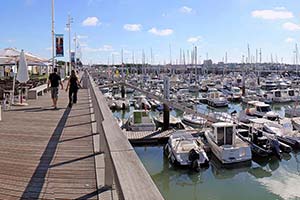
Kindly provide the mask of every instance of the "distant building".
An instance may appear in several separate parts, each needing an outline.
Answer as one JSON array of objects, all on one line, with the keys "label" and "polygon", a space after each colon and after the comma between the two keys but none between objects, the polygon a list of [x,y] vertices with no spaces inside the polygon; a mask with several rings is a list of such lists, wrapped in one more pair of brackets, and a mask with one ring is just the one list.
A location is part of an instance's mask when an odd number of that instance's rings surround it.
[{"label": "distant building", "polygon": [[207,67],[211,67],[213,64],[212,60],[210,59],[208,60],[204,60],[203,62],[203,66]]}]

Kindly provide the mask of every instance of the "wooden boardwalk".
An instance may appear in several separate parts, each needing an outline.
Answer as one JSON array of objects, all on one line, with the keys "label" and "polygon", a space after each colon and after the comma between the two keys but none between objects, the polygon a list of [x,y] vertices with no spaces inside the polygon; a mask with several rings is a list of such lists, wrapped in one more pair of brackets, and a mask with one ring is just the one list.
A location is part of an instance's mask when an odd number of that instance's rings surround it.
[{"label": "wooden boardwalk", "polygon": [[16,107],[9,111],[3,112],[3,118],[0,123],[0,199],[106,199],[111,199],[112,191],[101,189],[103,182],[104,170],[102,170],[104,164],[103,155],[94,150],[94,145],[98,145],[96,139],[97,133],[92,133],[92,125],[90,109],[90,98],[87,90],[81,89],[78,94],[79,98],[78,103],[71,109],[67,108],[68,100],[67,93],[61,90],[58,104],[59,110],[52,110],[50,97],[49,93],[33,101],[28,101],[29,106],[23,107]]}]

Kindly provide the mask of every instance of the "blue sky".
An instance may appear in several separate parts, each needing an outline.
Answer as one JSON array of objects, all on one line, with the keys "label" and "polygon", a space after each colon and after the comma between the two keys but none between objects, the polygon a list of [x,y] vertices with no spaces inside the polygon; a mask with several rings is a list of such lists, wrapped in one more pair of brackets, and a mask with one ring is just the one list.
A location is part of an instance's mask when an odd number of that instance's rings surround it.
[{"label": "blue sky", "polygon": [[[276,54],[279,61],[283,58],[284,62],[293,63],[295,44],[300,42],[300,5],[299,0],[55,0],[55,32],[65,34],[65,59],[68,59],[68,34],[66,30],[66,25],[68,13],[75,19],[72,25],[72,36],[76,32],[80,41],[83,61],[90,63],[102,62],[103,63],[112,62],[112,54],[116,64],[121,62],[120,53],[123,48],[125,62],[132,62],[132,52],[134,52],[136,61],[141,62],[142,51],[145,50],[146,60],[150,61],[150,49],[152,49],[155,64],[169,62],[169,48],[171,44],[173,64],[179,57],[180,48],[191,51],[193,44],[198,46],[199,59],[205,59],[207,54],[214,62],[221,61],[227,51],[228,53],[228,62],[240,62],[243,55],[247,56],[247,44],[250,43],[251,54],[255,55],[255,49],[262,49],[263,61],[270,61],[271,53],[275,62]],[[0,48],[13,47],[26,50],[47,58],[51,58],[51,0],[10,0],[2,2],[0,15],[1,21]]]}]

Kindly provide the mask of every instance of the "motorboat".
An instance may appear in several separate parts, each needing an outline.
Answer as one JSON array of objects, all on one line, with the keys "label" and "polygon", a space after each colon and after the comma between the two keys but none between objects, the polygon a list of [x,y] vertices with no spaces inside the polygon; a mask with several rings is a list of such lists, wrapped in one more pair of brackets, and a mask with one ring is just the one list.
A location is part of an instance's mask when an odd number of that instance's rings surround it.
[{"label": "motorboat", "polygon": [[[179,129],[183,129],[185,128],[181,120],[178,118],[171,115],[170,114],[169,121],[169,129],[174,129],[178,130]],[[153,118],[157,128],[163,127],[164,123],[163,115],[162,113],[157,116],[154,116]]]},{"label": "motorboat", "polygon": [[236,136],[236,131],[234,123],[222,122],[218,122],[213,124],[212,125],[212,129],[205,131],[205,136],[209,144],[214,155],[219,159],[222,164],[229,164],[245,162],[252,160],[252,155],[250,145],[242,140]]},{"label": "motorboat", "polygon": [[269,130],[266,130],[266,124],[268,123],[272,123],[276,124],[274,122],[264,118],[258,118],[254,119],[250,119],[250,122],[249,129],[251,133],[256,133],[256,136],[262,137],[256,139],[260,139],[262,140],[257,142],[259,142],[266,145],[272,150],[273,155],[274,155],[280,159],[282,158],[282,154],[280,153],[284,152],[288,153],[292,151],[291,146],[288,145],[280,141],[278,135],[277,135],[273,133],[267,131]]},{"label": "motorboat", "polygon": [[253,90],[247,90],[247,94],[246,95],[241,97],[243,103],[247,104],[248,102],[253,101],[257,101],[259,100],[259,96],[255,93],[257,92]]},{"label": "motorboat", "polygon": [[238,87],[231,87],[231,95],[230,97],[231,101],[237,102],[241,100],[242,96],[242,92],[240,88]]},{"label": "motorboat", "polygon": [[[299,149],[300,147],[300,135],[298,131],[293,131],[293,129],[292,124],[288,123],[282,125],[274,122],[273,121],[269,121],[264,123],[263,127],[266,132],[270,133],[275,135],[279,141],[295,149]],[[289,148],[283,148],[283,151],[290,151]]]},{"label": "motorboat", "polygon": [[184,114],[182,120],[182,122],[189,126],[190,126],[194,128],[200,128],[204,126],[206,124],[207,120],[204,118],[203,117],[191,114]]},{"label": "motorboat", "polygon": [[278,89],[276,90],[272,90],[267,94],[269,99],[273,100],[272,101],[272,103],[286,103],[291,101],[291,99],[289,95],[287,90]]},{"label": "motorboat", "polygon": [[190,134],[185,131],[177,131],[172,134],[169,138],[168,142],[165,147],[165,153],[169,159],[172,164],[183,166],[189,166],[193,169],[197,169],[201,167],[208,166],[209,160],[203,147],[204,145],[199,138],[194,137]]},{"label": "motorboat", "polygon": [[214,107],[226,107],[228,106],[228,102],[227,100],[222,93],[220,93],[217,89],[213,88],[209,88],[208,90],[207,99],[207,104]]},{"label": "motorboat", "polygon": [[196,83],[194,83],[190,85],[188,89],[190,93],[191,92],[195,92],[193,93],[198,92],[200,91],[200,88],[198,84]]},{"label": "motorboat", "polygon": [[276,120],[279,118],[279,114],[271,110],[271,109],[270,105],[263,102],[257,101],[249,101],[247,105],[247,107],[245,111],[246,114],[252,116],[256,116],[262,118],[262,117],[266,118],[270,120]]},{"label": "motorboat", "polygon": [[261,88],[265,90],[273,90],[277,88],[277,85],[274,80],[270,79],[266,79],[264,83],[262,83]]},{"label": "motorboat", "polygon": [[[280,158],[280,151],[278,142],[275,141],[273,145],[272,141],[262,134],[263,133],[255,129],[249,128],[251,129],[237,129],[237,134],[243,141],[248,143],[250,145],[253,155],[260,157],[268,157],[274,154],[279,156]],[[278,148],[275,148],[275,146],[277,147],[278,145]]]},{"label": "motorboat", "polygon": [[148,111],[140,110],[134,110],[132,114],[128,119],[124,126],[127,131],[154,131],[157,129],[153,120],[150,116]]}]

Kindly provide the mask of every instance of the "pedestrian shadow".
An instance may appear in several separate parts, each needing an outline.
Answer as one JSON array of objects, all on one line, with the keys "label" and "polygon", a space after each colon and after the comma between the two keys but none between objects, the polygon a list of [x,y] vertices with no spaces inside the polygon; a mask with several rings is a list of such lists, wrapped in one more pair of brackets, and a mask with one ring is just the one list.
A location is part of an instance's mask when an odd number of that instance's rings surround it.
[{"label": "pedestrian shadow", "polygon": [[[112,189],[111,187],[103,186],[101,187],[95,191],[92,192],[88,194],[81,196],[77,198],[76,199],[76,200],[80,200],[94,198],[92,197],[99,196],[97,195],[105,192],[113,190]],[[113,196],[111,191],[111,197]],[[113,199],[112,197],[111,199]]]},{"label": "pedestrian shadow", "polygon": [[89,113],[91,112],[83,114],[77,115],[73,115],[69,116],[69,118],[73,118],[85,116],[88,116],[95,113]]},{"label": "pedestrian shadow", "polygon": [[62,109],[63,108],[59,108],[55,109],[51,107],[52,108],[45,108],[30,110],[24,112],[37,112],[52,111],[57,111]]},{"label": "pedestrian shadow", "polygon": [[[52,160],[55,154],[58,143],[63,131],[65,125],[67,121],[69,114],[71,110],[68,107],[64,112],[53,133],[40,159],[40,161],[34,172],[23,193],[21,199],[38,199],[42,190],[43,186],[44,186],[47,173],[50,168]],[[40,179],[42,181],[37,182],[36,183],[36,179]]]},{"label": "pedestrian shadow", "polygon": [[70,125],[65,126],[65,128],[76,127],[77,126],[81,126],[91,124],[97,122],[95,121],[89,121],[91,122],[78,123]]},{"label": "pedestrian shadow", "polygon": [[51,165],[48,167],[52,168],[60,166],[69,164],[80,161],[90,158],[94,157],[98,155],[102,154],[102,152],[99,152],[95,153],[88,155],[77,158],[62,162]]},{"label": "pedestrian shadow", "polygon": [[92,134],[86,135],[78,137],[77,137],[66,139],[59,141],[59,143],[68,142],[68,141],[72,141],[80,139],[82,139],[94,136],[99,135],[99,133],[94,133]]}]

